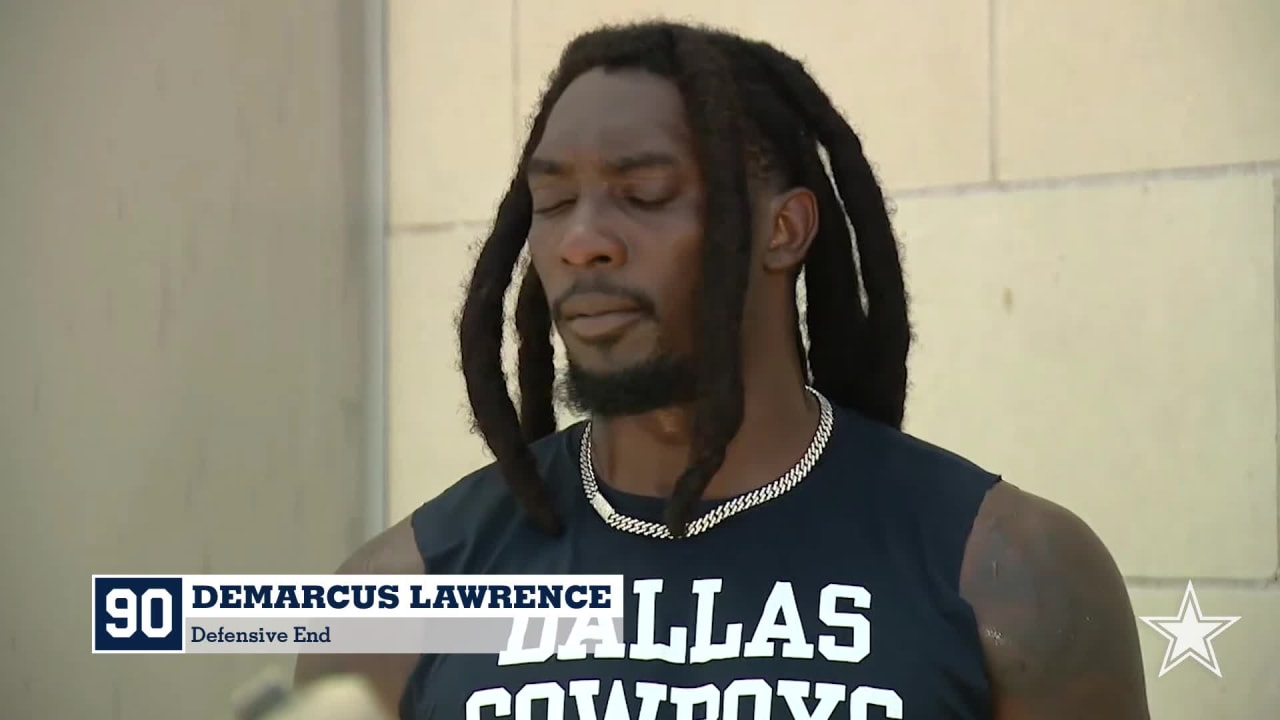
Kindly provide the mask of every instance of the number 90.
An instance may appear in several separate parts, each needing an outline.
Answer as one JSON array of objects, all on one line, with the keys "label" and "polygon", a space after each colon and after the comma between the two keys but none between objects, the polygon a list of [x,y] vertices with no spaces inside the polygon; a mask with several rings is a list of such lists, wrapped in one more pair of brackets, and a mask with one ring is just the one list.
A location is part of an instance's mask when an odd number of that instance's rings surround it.
[{"label": "number 90", "polygon": [[[106,613],[118,622],[108,622],[106,630],[112,637],[121,639],[133,637],[140,630],[146,637],[155,639],[167,637],[172,630],[173,597],[169,591],[159,588],[151,588],[142,593],[141,597],[130,588],[116,588],[106,593]],[[153,611],[157,602],[160,606],[158,612]]]}]

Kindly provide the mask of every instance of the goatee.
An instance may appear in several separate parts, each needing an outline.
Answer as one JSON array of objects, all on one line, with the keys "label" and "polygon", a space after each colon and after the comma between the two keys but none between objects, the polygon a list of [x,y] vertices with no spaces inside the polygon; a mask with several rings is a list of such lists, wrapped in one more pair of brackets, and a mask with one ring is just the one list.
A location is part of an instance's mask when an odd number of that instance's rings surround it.
[{"label": "goatee", "polygon": [[626,368],[604,372],[587,370],[570,362],[561,382],[562,400],[570,409],[580,414],[608,417],[632,416],[689,403],[696,399],[696,375],[688,361],[673,356],[663,355]]}]

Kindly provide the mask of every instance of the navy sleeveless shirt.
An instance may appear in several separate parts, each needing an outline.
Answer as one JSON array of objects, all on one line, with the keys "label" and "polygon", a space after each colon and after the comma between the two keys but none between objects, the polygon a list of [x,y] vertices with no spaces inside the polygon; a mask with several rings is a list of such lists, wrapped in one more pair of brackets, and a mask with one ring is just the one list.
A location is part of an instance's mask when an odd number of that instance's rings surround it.
[{"label": "navy sleeveless shirt", "polygon": [[[586,501],[577,465],[583,422],[538,442],[533,449],[565,522],[565,534],[552,540],[530,526],[493,465],[471,474],[414,512],[412,523],[427,572],[435,574],[623,574],[626,584],[624,636],[612,645],[585,644],[594,652],[501,658],[490,655],[426,655],[421,658],[402,697],[401,720],[759,720],[824,719],[988,720],[992,706],[974,614],[958,592],[965,543],[984,495],[1000,479],[956,456],[837,406],[832,438],[810,475],[785,495],[729,518],[704,534],[677,541],[645,538],[608,528]],[[621,493],[601,483],[601,490],[620,513],[660,522],[664,500]]]}]

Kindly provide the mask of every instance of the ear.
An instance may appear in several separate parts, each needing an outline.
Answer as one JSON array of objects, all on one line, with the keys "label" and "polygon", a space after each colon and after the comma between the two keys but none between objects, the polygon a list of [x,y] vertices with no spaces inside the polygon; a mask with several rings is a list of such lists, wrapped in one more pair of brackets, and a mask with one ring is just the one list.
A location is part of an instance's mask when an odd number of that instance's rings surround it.
[{"label": "ear", "polygon": [[788,190],[774,195],[769,205],[767,239],[761,256],[765,271],[777,273],[793,273],[805,260],[819,227],[818,204],[815,196],[810,190],[801,187]]}]

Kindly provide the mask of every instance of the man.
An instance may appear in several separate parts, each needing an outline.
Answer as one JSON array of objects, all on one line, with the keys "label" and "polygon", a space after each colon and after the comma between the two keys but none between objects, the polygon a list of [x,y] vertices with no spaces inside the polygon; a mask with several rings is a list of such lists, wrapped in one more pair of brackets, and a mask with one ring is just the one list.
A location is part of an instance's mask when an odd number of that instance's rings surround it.
[{"label": "man", "polygon": [[[646,24],[591,31],[568,46],[546,94],[511,186],[477,262],[460,322],[462,364],[478,430],[496,457],[358,552],[342,571],[380,573],[594,573],[626,575],[626,632],[576,627],[558,646],[493,656],[300,658],[299,682],[340,671],[363,673],[405,720],[523,718],[862,718],[1046,720],[1137,720],[1148,716],[1135,623],[1121,576],[1103,545],[1080,519],[946,452],[901,433],[910,329],[899,254],[881,192],[854,133],[799,63],[768,45],[685,25]],[[504,298],[523,250],[529,253],[518,302],[520,408],[517,412],[504,383],[501,355]],[[592,419],[557,432],[553,401],[552,326],[567,349],[566,399]],[[796,288],[802,272],[806,288],[803,339]]]}]

